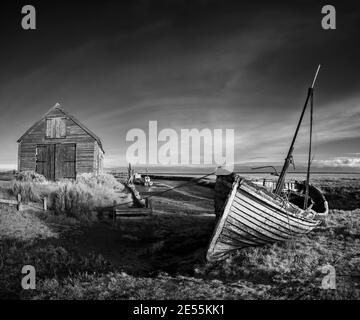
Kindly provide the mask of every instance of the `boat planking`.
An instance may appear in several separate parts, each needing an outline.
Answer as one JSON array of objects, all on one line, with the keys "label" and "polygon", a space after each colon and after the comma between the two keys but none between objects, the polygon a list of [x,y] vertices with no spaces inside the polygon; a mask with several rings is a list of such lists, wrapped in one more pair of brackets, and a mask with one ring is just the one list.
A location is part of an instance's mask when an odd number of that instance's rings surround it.
[{"label": "boat planking", "polygon": [[[225,259],[231,252],[240,249],[251,246],[259,246],[271,243],[284,241],[307,234],[319,225],[323,221],[319,217],[327,216],[328,210],[328,204],[324,197],[319,197],[320,201],[310,204],[311,207],[306,210],[301,209],[291,202],[271,192],[267,188],[258,185],[246,179],[237,176],[233,184],[231,192],[226,201],[223,213],[217,224],[208,249],[207,256],[207,261],[213,261]],[[294,202],[302,196],[295,190],[288,190],[288,196],[291,196]],[[316,188],[312,186],[311,190],[315,193],[320,191]],[[314,206],[322,209],[318,211],[312,209]]]}]

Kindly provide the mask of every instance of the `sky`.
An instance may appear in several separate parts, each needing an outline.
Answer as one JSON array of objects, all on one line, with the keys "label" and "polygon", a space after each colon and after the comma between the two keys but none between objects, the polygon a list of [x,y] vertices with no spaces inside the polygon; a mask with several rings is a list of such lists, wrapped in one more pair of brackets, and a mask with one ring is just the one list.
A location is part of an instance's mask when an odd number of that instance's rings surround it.
[{"label": "sky", "polygon": [[[149,121],[158,121],[158,130],[169,127],[179,133],[181,129],[235,129],[235,162],[240,164],[271,163],[282,163],[285,157],[310,85],[318,64],[322,65],[314,93],[314,166],[321,166],[360,170],[360,47],[358,38],[360,9],[349,3],[330,1],[336,7],[336,30],[324,30],[321,26],[323,1],[280,2],[199,0],[76,1],[15,1],[5,0],[0,13],[0,144],[0,169],[15,168],[17,161],[17,139],[50,108],[57,103],[80,120],[102,139],[105,151],[105,167],[126,165],[125,152],[132,142],[125,142],[128,130],[139,128],[147,133]],[[309,115],[307,114],[295,145],[294,158],[301,165],[306,163],[309,135]],[[37,30],[23,30],[21,26],[21,7],[30,3],[36,8]]]}]

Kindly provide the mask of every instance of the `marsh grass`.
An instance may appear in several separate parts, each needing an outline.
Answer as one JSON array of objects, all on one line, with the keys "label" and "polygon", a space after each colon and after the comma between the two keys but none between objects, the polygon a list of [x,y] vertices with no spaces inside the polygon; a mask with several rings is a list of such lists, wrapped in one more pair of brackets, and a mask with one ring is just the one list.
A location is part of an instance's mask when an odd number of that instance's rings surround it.
[{"label": "marsh grass", "polygon": [[79,183],[87,185],[91,188],[99,187],[100,186],[106,189],[113,189],[119,192],[123,191],[124,189],[124,185],[116,180],[114,176],[110,174],[104,174],[106,173],[96,175],[96,174],[89,173],[85,173],[78,176],[77,181]]},{"label": "marsh grass", "polygon": [[349,210],[354,210],[360,207],[360,180],[357,178],[318,178],[313,180],[313,183],[319,187],[323,191],[324,195],[329,203],[330,209]]},{"label": "marsh grass", "polygon": [[19,172],[15,175],[16,179],[16,181],[25,182],[42,183],[46,182],[46,178],[44,176],[37,173],[33,171],[22,171],[24,172]]},{"label": "marsh grass", "polygon": [[[112,264],[100,255],[89,253],[80,253],[66,246],[51,240],[33,241],[5,240],[0,242],[0,259],[5,276],[0,282],[0,296],[28,299],[360,299],[360,284],[355,275],[360,274],[359,235],[360,210],[344,211],[333,211],[327,222],[322,227],[305,237],[289,242],[241,250],[235,253],[225,261],[195,266],[195,276],[162,273],[149,277],[128,274],[120,267]],[[25,291],[20,288],[17,271],[24,264],[36,265],[37,275],[37,289],[33,291]],[[325,290],[320,288],[323,275],[320,270],[325,263],[335,266],[337,276],[336,280],[337,290]],[[352,215],[352,222],[347,218]]]},{"label": "marsh grass", "polygon": [[51,237],[57,237],[57,234],[52,231],[43,221],[40,217],[39,217],[32,211],[20,211],[20,212],[13,208],[9,207],[5,208],[0,208],[0,240],[7,239],[14,239],[30,241],[36,238],[40,238],[45,239]]},{"label": "marsh grass", "polygon": [[36,183],[28,181],[13,181],[11,187],[11,194],[16,197],[20,194],[21,198],[21,201],[26,203],[31,202],[40,202],[41,200],[41,195],[36,184]]},{"label": "marsh grass", "polygon": [[73,251],[70,251],[62,246],[55,244],[50,241],[35,241],[4,240],[0,242],[0,264],[3,277],[0,278],[0,299],[13,298],[19,298],[29,296],[26,291],[21,289],[19,278],[19,270],[21,270],[23,265],[31,265],[36,266],[36,271],[37,279],[51,279],[54,281],[61,281],[65,278],[80,272],[81,273],[96,275],[110,270],[110,264],[101,255],[97,255],[90,253],[86,255],[81,255]]},{"label": "marsh grass", "polygon": [[18,175],[16,180],[11,183],[10,192],[15,198],[20,193],[22,201],[26,203],[33,202],[42,202],[45,196],[48,200],[48,208],[53,211],[58,215],[64,215],[68,217],[74,218],[85,223],[91,223],[97,220],[98,213],[104,208],[111,207],[114,203],[121,204],[119,203],[131,202],[131,196],[124,191],[124,186],[111,175],[107,174],[98,175],[89,173],[79,175],[76,180],[62,180],[55,182],[46,181],[46,179],[40,175],[30,172],[25,172]]},{"label": "marsh grass", "polygon": [[[237,251],[225,261],[214,263],[209,263],[196,271],[198,275],[205,278],[215,278],[229,281],[245,279],[254,283],[270,284],[272,289],[268,293],[275,298],[285,297],[290,298],[315,299],[332,298],[337,299],[360,298],[360,209],[351,211],[333,210],[327,220],[321,227],[304,237],[285,242],[259,247],[252,247]],[[338,277],[338,290],[333,294],[329,294],[320,288],[322,278],[321,267],[328,264],[334,266]]]},{"label": "marsh grass", "polygon": [[121,195],[115,188],[105,184],[90,184],[81,180],[73,182],[71,181],[62,181],[58,183],[58,188],[50,196],[50,207],[58,214],[64,214],[69,217],[73,217],[84,222],[94,222],[97,218],[98,211],[104,208],[110,207],[115,203],[113,202],[120,203],[130,201],[129,195],[122,193]]},{"label": "marsh grass", "polygon": [[32,171],[23,171],[25,172],[20,172],[16,174],[15,179],[11,183],[10,190],[9,190],[12,195],[16,197],[20,194],[22,202],[28,203],[29,202],[40,202],[42,198],[43,194],[41,186],[43,186],[47,184],[46,178],[43,176]]},{"label": "marsh grass", "polygon": [[[353,210],[345,207],[338,210],[332,210],[324,223],[318,228],[304,237],[287,242],[239,250],[224,261],[212,263],[192,262],[193,273],[179,273],[180,267],[169,274],[157,273],[149,277],[137,274],[125,273],[123,267],[129,257],[125,257],[118,266],[111,264],[108,259],[91,252],[77,251],[77,245],[70,245],[76,238],[70,233],[66,233],[67,243],[62,239],[46,238],[39,241],[37,230],[35,240],[20,240],[16,231],[0,241],[0,269],[4,277],[0,278],[0,298],[45,299],[360,299],[360,209]],[[137,225],[133,220],[113,231],[123,235],[122,240],[140,244],[132,248],[146,255],[141,246],[140,235],[144,232],[146,242],[157,240],[164,243],[167,255],[160,257],[170,257],[180,242],[198,235],[198,229],[175,239],[167,245],[170,235],[159,230],[159,221]],[[93,182],[91,178],[80,182],[81,186],[75,187],[76,182],[63,181],[55,184],[51,192],[57,192],[64,196],[58,205],[66,201],[72,202],[71,188],[77,188],[74,193],[82,195],[74,200],[75,205],[90,196],[85,192],[91,192]],[[37,289],[33,291],[25,291],[20,288],[19,271],[24,264],[35,264],[37,271]],[[65,212],[60,208],[58,213],[42,213],[45,223],[57,223],[64,224],[71,221],[74,226],[79,226],[79,217]],[[321,290],[321,283],[324,276],[321,272],[321,268],[329,263],[336,269],[336,290]],[[172,215],[167,216],[179,229],[184,227],[184,218],[175,221]],[[156,255],[161,248],[154,248],[141,262]],[[102,183],[94,183],[105,192],[108,188]],[[188,224],[194,224],[194,220],[187,216]],[[92,208],[99,200],[90,201]],[[92,228],[88,235],[94,236]],[[29,224],[34,224],[34,220],[29,220]],[[140,254],[131,251],[131,255]],[[59,184],[68,190],[61,189]],[[205,247],[201,249],[205,255]],[[111,201],[110,197],[104,202]]]}]

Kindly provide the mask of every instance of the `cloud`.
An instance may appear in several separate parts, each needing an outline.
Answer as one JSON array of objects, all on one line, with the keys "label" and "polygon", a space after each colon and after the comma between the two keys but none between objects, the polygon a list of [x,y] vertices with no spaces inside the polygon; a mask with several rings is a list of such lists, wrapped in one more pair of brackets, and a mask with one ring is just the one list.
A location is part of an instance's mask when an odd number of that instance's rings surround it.
[{"label": "cloud", "polygon": [[[183,20],[175,14],[160,14],[156,8],[151,16],[147,10],[152,6],[142,4],[136,12],[139,22],[135,23],[133,15],[129,15],[131,28],[113,27],[112,23],[103,29],[97,27],[105,13],[119,11],[111,6],[92,24],[85,28],[82,20],[69,21],[60,35],[36,38],[41,44],[46,37],[46,50],[35,42],[27,50],[28,59],[18,56],[15,64],[9,64],[7,59],[1,59],[3,83],[0,87],[0,107],[3,111],[0,121],[0,163],[16,162],[17,152],[16,139],[49,108],[57,101],[101,137],[105,145],[107,166],[126,164],[125,153],[128,145],[125,141],[126,132],[133,128],[142,128],[146,133],[149,120],[158,120],[160,130],[165,127],[176,130],[196,128],[235,129],[235,162],[242,162],[260,158],[265,162],[283,161],[290,144],[300,113],[306,91],[305,85],[311,80],[315,62],[320,59],[324,66],[321,72],[315,96],[314,135],[314,150],[319,146],[317,157],[328,159],[341,155],[352,157],[360,156],[345,152],[358,151],[355,139],[360,138],[360,99],[356,71],[358,50],[347,50],[346,44],[354,46],[349,34],[341,41],[324,37],[322,31],[307,37],[313,26],[311,16],[271,6],[271,10],[243,8],[239,10],[215,10],[212,15],[201,7],[192,23],[188,16]],[[307,156],[309,118],[307,114],[295,145],[294,156],[297,163],[306,162]],[[78,38],[68,39],[68,30],[77,30]],[[21,50],[4,50],[10,57]],[[29,44],[11,40],[21,47]]]},{"label": "cloud", "polygon": [[336,157],[336,158],[328,160],[316,160],[314,161],[314,165],[321,167],[341,167],[356,168],[360,168],[360,157]]},{"label": "cloud", "polygon": [[17,169],[17,165],[15,164],[0,164],[0,171],[7,170],[13,170]]}]

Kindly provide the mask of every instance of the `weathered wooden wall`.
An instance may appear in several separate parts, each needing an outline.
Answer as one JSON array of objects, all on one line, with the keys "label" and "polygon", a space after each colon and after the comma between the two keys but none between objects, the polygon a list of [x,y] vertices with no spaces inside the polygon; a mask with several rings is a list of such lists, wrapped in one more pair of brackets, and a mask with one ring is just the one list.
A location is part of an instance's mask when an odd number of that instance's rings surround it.
[{"label": "weathered wooden wall", "polygon": [[[19,144],[19,148],[18,161],[19,171],[25,171],[29,170],[34,171],[36,167],[36,146],[39,144],[64,143],[76,143],[76,173],[78,174],[87,172],[91,172],[94,170],[94,166],[95,144],[97,147],[97,141],[68,117],[66,120],[66,138],[54,138],[52,139],[46,138],[46,119],[42,120],[33,130],[25,135]],[[64,116],[62,112],[56,109],[47,116],[47,118],[54,117],[62,117]]]},{"label": "weathered wooden wall", "polygon": [[97,142],[95,142],[94,147],[94,156],[93,163],[94,171],[99,174],[103,172],[103,160],[104,154]]}]

